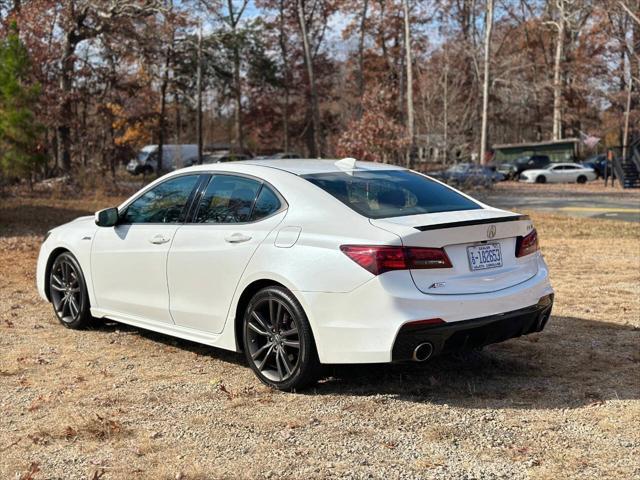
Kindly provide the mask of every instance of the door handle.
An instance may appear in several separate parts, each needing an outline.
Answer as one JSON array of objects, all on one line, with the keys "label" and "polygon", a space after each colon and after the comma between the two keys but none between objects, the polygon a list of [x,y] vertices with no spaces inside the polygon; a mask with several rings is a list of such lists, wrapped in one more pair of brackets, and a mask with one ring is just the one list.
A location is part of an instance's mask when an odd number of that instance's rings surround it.
[{"label": "door handle", "polygon": [[225,236],[225,241],[229,243],[241,243],[249,241],[253,237],[239,233],[235,233],[231,235],[226,237]]},{"label": "door handle", "polygon": [[150,243],[159,245],[162,244],[166,243],[170,241],[170,238],[168,238],[161,234],[158,234],[149,239]]}]

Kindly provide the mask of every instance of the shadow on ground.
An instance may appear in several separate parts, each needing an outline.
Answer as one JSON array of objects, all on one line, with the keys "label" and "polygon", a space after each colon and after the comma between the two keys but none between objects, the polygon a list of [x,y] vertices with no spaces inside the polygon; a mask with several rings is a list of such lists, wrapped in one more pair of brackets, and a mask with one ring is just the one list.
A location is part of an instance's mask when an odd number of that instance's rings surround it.
[{"label": "shadow on ground", "polygon": [[[439,403],[466,408],[521,408],[532,409],[576,408],[588,405],[594,405],[607,400],[640,398],[640,330],[634,327],[570,317],[553,316],[544,333],[519,338],[487,347],[482,351],[464,355],[439,357],[424,363],[353,365],[330,365],[324,367],[324,376],[317,386],[301,393],[307,395],[334,395],[357,396],[389,395],[402,401]],[[247,368],[242,354],[225,351],[111,322],[96,328],[106,333],[118,330],[136,331],[145,338]]]}]

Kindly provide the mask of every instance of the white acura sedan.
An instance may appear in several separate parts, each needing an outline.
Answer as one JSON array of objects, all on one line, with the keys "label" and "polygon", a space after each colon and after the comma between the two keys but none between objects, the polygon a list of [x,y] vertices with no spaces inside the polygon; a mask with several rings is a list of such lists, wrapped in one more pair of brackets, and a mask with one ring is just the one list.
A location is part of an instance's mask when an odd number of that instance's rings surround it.
[{"label": "white acura sedan", "polygon": [[549,165],[543,169],[538,169],[526,170],[520,174],[520,181],[528,183],[578,183],[583,184],[589,181],[595,180],[597,176],[594,170],[579,164],[573,163],[558,163]]},{"label": "white acura sedan", "polygon": [[157,180],[118,206],[55,228],[47,234],[38,258],[37,279],[39,294],[53,305],[56,316],[68,328],[82,328],[95,318],[105,318],[224,349],[243,351],[249,364],[261,381],[278,389],[298,389],[315,381],[320,364],[424,361],[437,354],[479,347],[544,329],[553,304],[553,292],[530,217],[490,207],[438,181],[398,166],[342,160],[261,160],[198,166],[175,171]]}]

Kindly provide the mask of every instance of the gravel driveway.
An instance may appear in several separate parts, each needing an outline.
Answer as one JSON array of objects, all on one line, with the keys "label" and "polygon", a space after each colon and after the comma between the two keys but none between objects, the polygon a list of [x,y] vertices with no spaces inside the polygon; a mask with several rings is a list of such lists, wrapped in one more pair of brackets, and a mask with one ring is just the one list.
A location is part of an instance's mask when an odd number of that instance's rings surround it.
[{"label": "gravel driveway", "polygon": [[557,293],[555,312],[545,332],[485,348],[484,352],[463,358],[439,358],[425,364],[326,367],[326,377],[313,389],[297,394],[278,393],[260,385],[239,355],[108,322],[84,332],[70,331],[57,324],[50,306],[39,299],[34,287],[34,267],[41,235],[53,224],[116,202],[9,198],[0,207],[0,478],[47,479],[386,478],[483,479],[558,478],[640,478],[640,224],[534,214]]}]

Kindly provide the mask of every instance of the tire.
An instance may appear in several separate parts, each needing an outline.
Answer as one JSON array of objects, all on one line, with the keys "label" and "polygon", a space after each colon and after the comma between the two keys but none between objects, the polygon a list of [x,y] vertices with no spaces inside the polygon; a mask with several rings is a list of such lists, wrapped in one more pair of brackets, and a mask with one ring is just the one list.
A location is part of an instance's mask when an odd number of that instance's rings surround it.
[{"label": "tire", "polygon": [[577,179],[577,183],[580,184],[585,184],[587,181],[587,177],[583,175],[580,175]]},{"label": "tire", "polygon": [[75,257],[70,252],[63,252],[55,258],[49,274],[48,285],[49,293],[56,317],[65,327],[73,329],[83,329],[90,325],[92,318],[90,312],[90,304],[85,281],[81,268]]},{"label": "tire", "polygon": [[536,177],[536,183],[542,184],[546,183],[546,177],[543,175],[538,175],[540,176]]},{"label": "tire", "polygon": [[150,166],[144,166],[142,169],[142,174],[146,176],[146,175],[150,175],[154,173],[154,171],[152,167]]},{"label": "tire", "polygon": [[243,340],[245,356],[249,365],[260,380],[265,384],[275,389],[287,391],[299,390],[312,384],[318,379],[319,362],[312,332],[307,318],[300,304],[290,291],[282,287],[275,286],[265,288],[256,293],[247,306],[243,320]]}]

